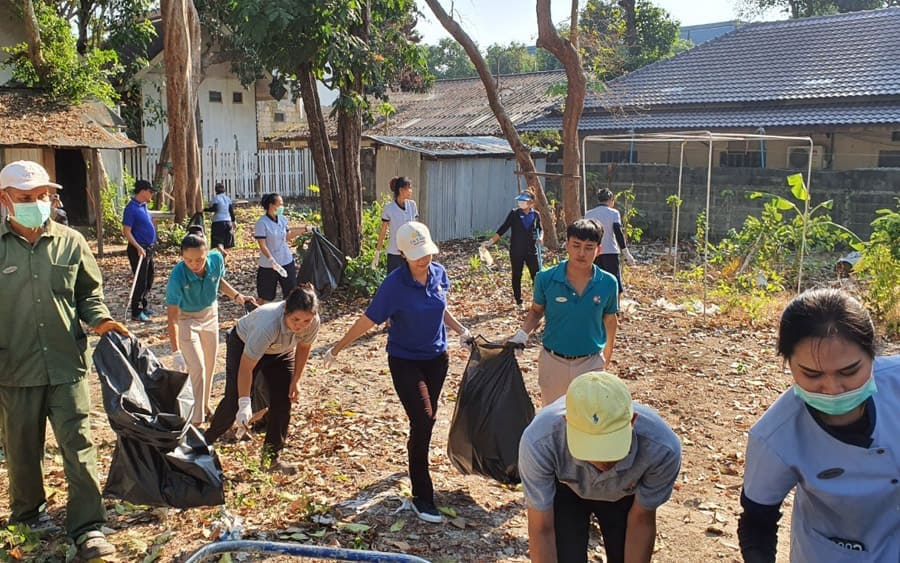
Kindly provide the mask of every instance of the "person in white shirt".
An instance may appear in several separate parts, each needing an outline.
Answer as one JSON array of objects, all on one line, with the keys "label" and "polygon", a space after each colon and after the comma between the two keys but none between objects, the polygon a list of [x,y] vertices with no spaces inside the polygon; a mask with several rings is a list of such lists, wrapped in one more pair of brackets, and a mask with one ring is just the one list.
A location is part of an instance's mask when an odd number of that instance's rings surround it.
[{"label": "person in white shirt", "polygon": [[635,260],[628,249],[619,211],[615,207],[615,197],[611,190],[605,188],[598,190],[599,205],[585,212],[585,219],[593,219],[603,227],[603,235],[601,240],[600,251],[594,262],[597,266],[615,276],[617,280],[620,294],[624,291],[624,286],[622,281],[620,255],[631,265],[635,264]]},{"label": "person in white shirt", "polygon": [[396,234],[401,226],[412,221],[418,221],[419,216],[416,202],[411,199],[413,188],[411,181],[404,176],[391,178],[390,187],[395,199],[382,209],[382,226],[377,240],[376,249],[371,266],[374,271],[378,268],[380,254],[385,237],[389,230],[388,244],[386,249],[387,259],[387,274],[406,262],[398,249]]}]

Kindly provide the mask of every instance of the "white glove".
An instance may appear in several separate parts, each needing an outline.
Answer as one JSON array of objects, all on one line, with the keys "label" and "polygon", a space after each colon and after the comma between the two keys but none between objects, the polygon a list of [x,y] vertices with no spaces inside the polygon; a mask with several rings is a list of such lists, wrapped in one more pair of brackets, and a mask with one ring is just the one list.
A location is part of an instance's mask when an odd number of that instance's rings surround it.
[{"label": "white glove", "polygon": [[493,240],[491,239],[485,240],[487,241],[482,242],[480,246],[483,248],[487,248],[493,245]]},{"label": "white glove", "polygon": [[277,274],[283,278],[286,278],[288,275],[286,271],[282,266],[278,264],[273,260],[272,261],[272,268]]},{"label": "white glove", "polygon": [[469,329],[463,327],[463,330],[459,334],[459,341],[460,347],[464,348],[469,347],[473,344],[474,338]]},{"label": "white glove", "polygon": [[371,269],[373,270],[377,270],[379,265],[379,263],[380,251],[376,251],[374,254],[371,264]]},{"label": "white glove", "polygon": [[337,359],[333,352],[333,346],[324,353],[323,358],[323,366],[325,370],[329,370],[333,367],[337,360]]},{"label": "white glove", "polygon": [[636,261],[631,252],[626,248],[622,250],[623,257],[624,256],[627,263],[632,266],[636,264]]},{"label": "white glove", "polygon": [[236,415],[235,422],[239,429],[243,429],[246,431],[249,425],[249,422],[252,417],[251,399],[249,396],[239,397],[238,404],[238,411]]},{"label": "white glove", "polygon": [[519,329],[514,335],[507,340],[508,343],[514,344],[518,344],[524,346],[528,339],[528,335],[523,329]]},{"label": "white glove", "polygon": [[179,350],[174,353],[172,360],[172,369],[177,372],[186,373],[187,371],[187,366],[182,353],[180,350]]}]

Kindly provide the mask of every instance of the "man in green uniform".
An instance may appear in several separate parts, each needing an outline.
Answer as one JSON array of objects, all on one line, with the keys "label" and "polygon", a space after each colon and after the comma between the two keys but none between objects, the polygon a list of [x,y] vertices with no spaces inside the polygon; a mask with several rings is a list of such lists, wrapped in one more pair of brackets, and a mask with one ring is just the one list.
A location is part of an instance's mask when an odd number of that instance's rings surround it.
[{"label": "man in green uniform", "polygon": [[102,335],[111,330],[128,336],[128,329],[112,319],[103,301],[100,270],[82,234],[51,220],[51,194],[62,187],[51,182],[45,169],[36,162],[16,161],[0,170],[0,202],[8,215],[0,225],[0,318],[4,324],[0,332],[0,432],[4,435],[9,483],[10,523],[26,524],[42,534],[60,530],[46,512],[46,497],[42,480],[46,421],[49,419],[61,453],[68,486],[66,532],[78,547],[80,557],[89,560],[110,555],[116,551],[100,530],[107,519],[97,476],[97,454],[91,438],[89,388],[86,376],[89,370],[87,339],[80,320]]}]

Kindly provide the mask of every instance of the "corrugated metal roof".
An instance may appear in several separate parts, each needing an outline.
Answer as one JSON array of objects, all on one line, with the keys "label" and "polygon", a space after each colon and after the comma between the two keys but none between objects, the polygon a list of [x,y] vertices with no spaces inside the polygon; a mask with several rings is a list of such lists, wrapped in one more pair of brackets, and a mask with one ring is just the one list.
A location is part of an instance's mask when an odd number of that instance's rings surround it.
[{"label": "corrugated metal roof", "polygon": [[[428,92],[391,92],[388,100],[397,111],[389,119],[380,118],[366,130],[366,134],[394,136],[472,136],[501,135],[502,131],[490,107],[483,83],[477,78],[472,78],[436,81]],[[515,125],[541,116],[547,109],[564,97],[547,93],[551,86],[566,82],[565,72],[561,70],[511,75],[502,75],[498,78],[500,98],[508,115]],[[304,122],[294,130],[274,137],[273,141],[285,141],[309,137],[308,128]],[[329,123],[329,134],[336,129],[335,120],[327,119]]]},{"label": "corrugated metal roof", "polygon": [[367,138],[381,144],[392,146],[434,157],[460,157],[465,156],[514,155],[509,143],[503,139],[485,136],[467,137],[397,136],[366,135]]},{"label": "corrugated metal roof", "polygon": [[841,98],[859,96],[900,95],[900,8],[885,9],[783,21],[748,24],[668,59],[656,62],[610,82],[606,93],[587,97],[585,109],[620,106],[628,107],[683,104],[697,104],[784,100]]},{"label": "corrugated metal roof", "polygon": [[[579,125],[580,132],[594,132],[624,130],[661,130],[729,128],[870,124],[900,124],[900,103],[891,101],[873,102],[846,101],[831,103],[805,104],[798,106],[769,106],[749,105],[745,107],[722,108],[714,107],[692,108],[651,108],[645,111],[626,110],[621,113],[610,113],[603,110],[584,114]],[[548,129],[562,129],[562,117],[553,115],[543,117],[518,127],[519,131],[538,131]]]},{"label": "corrugated metal roof", "polygon": [[40,146],[78,148],[121,149],[139,146],[123,134],[111,131],[107,127],[114,128],[120,121],[110,110],[101,104],[91,103],[78,106],[67,106],[50,101],[29,90],[0,90],[0,145],[13,146]]}]

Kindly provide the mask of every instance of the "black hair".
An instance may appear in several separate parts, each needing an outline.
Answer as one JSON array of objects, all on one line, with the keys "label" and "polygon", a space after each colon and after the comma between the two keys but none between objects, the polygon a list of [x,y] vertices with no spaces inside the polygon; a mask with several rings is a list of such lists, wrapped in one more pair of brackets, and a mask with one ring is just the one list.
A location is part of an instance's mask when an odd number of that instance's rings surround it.
[{"label": "black hair", "polygon": [[144,190],[148,190],[155,191],[153,185],[147,180],[140,179],[135,181],[134,188],[134,193],[136,194]]},{"label": "black hair", "polygon": [[566,234],[566,238],[574,238],[585,241],[591,241],[600,244],[603,234],[603,226],[598,222],[593,219],[579,219],[567,226]]},{"label": "black hair", "polygon": [[793,299],[783,311],[780,323],[777,342],[777,353],[787,360],[792,356],[798,343],[806,338],[821,339],[839,337],[849,342],[857,344],[871,359],[876,355],[874,326],[867,311],[859,301],[847,293],[838,289],[824,288],[806,291]]},{"label": "black hair", "polygon": [[225,192],[225,188],[223,184],[224,183],[219,182],[215,184],[214,189],[216,194],[224,193]]},{"label": "black hair", "polygon": [[598,200],[600,203],[612,200],[614,196],[613,192],[607,188],[600,188],[597,193]]},{"label": "black hair", "polygon": [[285,309],[284,314],[288,315],[298,310],[313,313],[317,313],[319,304],[315,290],[311,284],[305,283],[297,286],[290,292],[285,300]]},{"label": "black hair", "polygon": [[404,187],[411,185],[410,180],[406,177],[400,176],[398,177],[393,177],[390,181],[389,187],[396,198],[399,194],[399,190]]},{"label": "black hair", "polygon": [[205,248],[208,246],[202,227],[196,226],[192,226],[188,228],[188,234],[184,236],[181,242],[181,248],[182,252],[188,249],[199,248]]},{"label": "black hair", "polygon": [[268,212],[269,206],[274,204],[277,198],[281,195],[277,193],[270,193],[263,195],[260,204],[266,212]]}]

